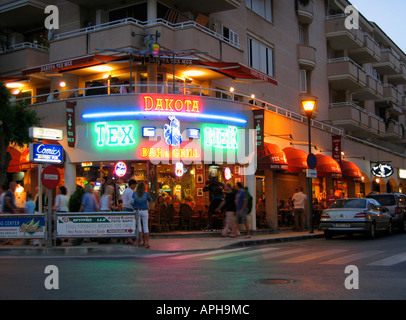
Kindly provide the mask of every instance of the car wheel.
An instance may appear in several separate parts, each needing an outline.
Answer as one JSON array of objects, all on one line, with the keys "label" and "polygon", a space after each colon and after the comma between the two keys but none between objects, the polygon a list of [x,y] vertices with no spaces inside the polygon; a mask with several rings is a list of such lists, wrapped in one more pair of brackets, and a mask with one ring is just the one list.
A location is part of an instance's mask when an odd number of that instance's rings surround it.
[{"label": "car wheel", "polygon": [[393,226],[392,221],[389,221],[387,232],[388,235],[392,235],[393,233]]},{"label": "car wheel", "polygon": [[372,223],[370,224],[370,228],[367,234],[369,239],[374,239],[376,235],[375,225],[376,224]]},{"label": "car wheel", "polygon": [[333,236],[331,232],[326,230],[324,232],[324,237],[327,239],[332,239]]}]

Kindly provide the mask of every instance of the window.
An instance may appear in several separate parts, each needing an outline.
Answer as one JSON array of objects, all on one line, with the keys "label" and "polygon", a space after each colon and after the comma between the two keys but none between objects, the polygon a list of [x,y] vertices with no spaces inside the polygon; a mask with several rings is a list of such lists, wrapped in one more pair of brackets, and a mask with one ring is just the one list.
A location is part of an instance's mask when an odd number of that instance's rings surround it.
[{"label": "window", "polygon": [[248,45],[247,43],[248,57],[248,64],[249,66],[258,70],[274,78],[274,53],[273,49],[259,42],[252,38],[248,37],[247,39]]},{"label": "window", "polygon": [[300,70],[300,92],[303,93],[308,93],[307,78],[307,71],[305,70]]},{"label": "window", "polygon": [[246,7],[247,7],[270,22],[272,22],[272,0],[246,0]]}]

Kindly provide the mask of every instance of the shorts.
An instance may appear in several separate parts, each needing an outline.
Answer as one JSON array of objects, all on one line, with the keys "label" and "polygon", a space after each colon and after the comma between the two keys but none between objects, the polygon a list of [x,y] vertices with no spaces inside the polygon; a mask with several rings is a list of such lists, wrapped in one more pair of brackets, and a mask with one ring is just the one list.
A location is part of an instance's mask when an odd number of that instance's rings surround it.
[{"label": "shorts", "polygon": [[240,210],[236,212],[236,221],[234,221],[238,224],[246,224],[248,222],[247,217],[247,209],[246,209],[242,211]]}]

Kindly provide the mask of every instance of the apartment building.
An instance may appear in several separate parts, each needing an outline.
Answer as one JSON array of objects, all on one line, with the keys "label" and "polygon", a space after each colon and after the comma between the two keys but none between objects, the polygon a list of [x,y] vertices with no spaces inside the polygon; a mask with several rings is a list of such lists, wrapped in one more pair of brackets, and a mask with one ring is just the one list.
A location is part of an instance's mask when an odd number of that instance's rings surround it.
[{"label": "apartment building", "polygon": [[[112,174],[115,161],[125,161],[134,177],[146,180],[157,195],[164,190],[181,198],[191,194],[201,206],[208,203],[208,196],[201,191],[206,180],[214,175],[225,183],[224,169],[232,168],[232,184],[243,180],[257,200],[265,197],[268,223],[275,227],[278,223],[276,206],[279,200],[287,200],[300,185],[306,185],[307,120],[300,102],[305,98],[317,99],[312,121],[312,151],[320,159],[317,178],[313,179],[313,195],[322,200],[329,188],[340,189],[347,196],[361,196],[373,191],[396,191],[404,189],[406,105],[406,54],[374,23],[359,14],[356,27],[348,27],[350,1],[341,0],[281,1],[277,0],[117,1],[54,0],[26,1],[0,0],[0,79],[6,82],[18,99],[26,99],[44,119],[43,126],[63,129],[68,134],[66,109],[75,106],[75,141],[69,141],[67,136],[59,143],[64,146],[66,157],[61,169],[65,178],[64,182],[72,193],[77,183],[99,179],[101,171]],[[156,109],[159,101],[179,101],[179,112],[192,111],[185,105],[195,103],[206,116],[203,120],[187,120],[178,114],[182,129],[199,129],[203,140],[205,133],[219,130],[233,139],[234,134],[227,130],[249,129],[259,131],[258,170],[251,174],[245,161],[206,161],[204,166],[194,165],[194,160],[204,160],[203,151],[184,150],[193,182],[180,180],[172,185],[166,175],[174,170],[174,164],[157,164],[159,151],[150,144],[142,142],[141,131],[134,135],[135,144],[114,148],[114,139],[101,141],[101,130],[124,128],[124,140],[132,141],[127,130],[140,130],[144,127],[161,128],[168,120],[165,114],[155,118],[143,115],[132,115],[128,118],[111,112],[137,111],[139,107]],[[57,7],[58,29],[45,29],[44,21],[50,14],[43,11],[50,5]],[[370,171],[380,164],[392,167],[392,175],[377,177]],[[24,183],[31,190],[37,183],[35,169],[25,172]],[[294,166],[288,148],[301,151],[302,157],[296,171],[287,169]],[[333,137],[340,137],[340,155],[334,160]],[[253,109],[259,111],[263,121],[257,125],[252,116]],[[89,171],[82,170],[82,163],[94,163]],[[217,144],[223,153],[231,145]],[[100,148],[100,143],[111,144],[109,149]],[[55,90],[59,91],[58,99],[51,98]],[[134,128],[125,122],[130,120],[136,123]],[[329,166],[322,166],[323,160],[331,162]],[[252,134],[241,140],[252,141]],[[167,160],[173,160],[173,153]]]}]

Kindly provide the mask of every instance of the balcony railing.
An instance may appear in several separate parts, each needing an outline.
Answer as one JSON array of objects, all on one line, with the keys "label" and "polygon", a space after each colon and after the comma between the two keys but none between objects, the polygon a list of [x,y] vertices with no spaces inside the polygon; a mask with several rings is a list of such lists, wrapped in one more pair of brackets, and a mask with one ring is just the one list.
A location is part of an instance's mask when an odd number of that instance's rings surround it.
[{"label": "balcony railing", "polygon": [[28,42],[24,42],[22,43],[15,44],[5,47],[0,47],[0,54],[28,48],[32,49],[36,49],[47,53],[49,52],[49,48],[35,43]]},{"label": "balcony railing", "polygon": [[[137,84],[132,85],[133,93],[124,93],[128,95],[147,93],[177,94],[186,95],[192,95],[204,97],[210,97],[225,100],[230,100],[257,106],[299,122],[307,124],[308,120],[306,116],[294,112],[259,99],[253,98],[249,95],[242,94],[218,89],[197,87],[172,85],[152,84]],[[91,87],[68,90],[58,92],[59,96],[58,100],[43,102],[55,93],[50,93],[17,99],[17,101],[26,101],[30,104],[48,103],[52,103],[60,101],[65,101],[101,97],[107,94],[120,94],[117,92],[122,92],[125,87],[125,92],[130,92],[130,85],[118,85]],[[317,128],[335,135],[344,135],[343,130],[317,120],[312,119],[312,125]]]},{"label": "balcony railing", "polygon": [[240,46],[238,41],[239,37],[231,37],[234,39],[230,39],[210,29],[205,27],[194,21],[188,21],[176,23],[172,23],[167,21],[163,19],[157,19],[143,22],[133,18],[126,18],[120,20],[112,21],[88,27],[57,34],[54,36],[54,40],[59,40],[82,35],[85,35],[92,32],[104,30],[109,29],[113,27],[121,26],[129,24],[143,28],[161,26],[165,26],[175,31],[187,28],[194,28],[225,42],[237,48],[241,47]]}]

